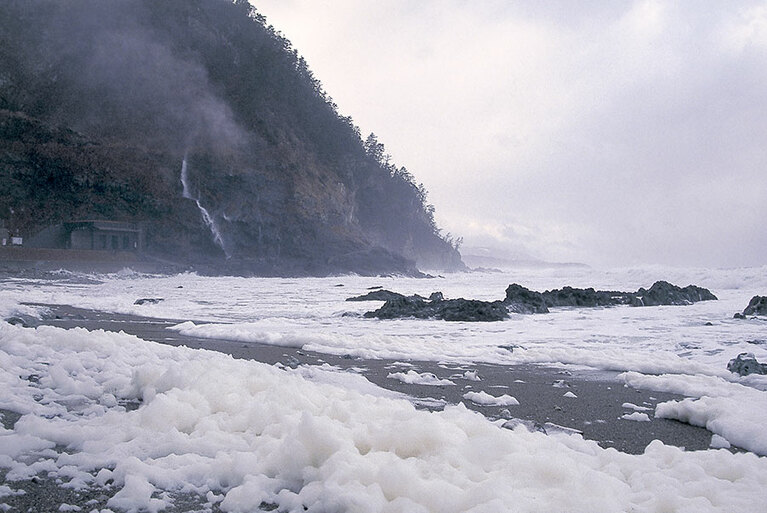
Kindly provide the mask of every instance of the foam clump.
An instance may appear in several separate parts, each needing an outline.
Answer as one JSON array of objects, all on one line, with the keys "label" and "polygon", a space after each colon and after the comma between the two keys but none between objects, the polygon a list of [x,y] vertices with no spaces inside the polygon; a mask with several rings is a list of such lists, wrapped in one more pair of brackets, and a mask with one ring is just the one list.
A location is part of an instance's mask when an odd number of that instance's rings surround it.
[{"label": "foam clump", "polygon": [[413,370],[409,370],[406,372],[389,373],[386,378],[395,379],[404,383],[409,384],[435,386],[448,386],[456,384],[447,379],[438,378],[435,374],[426,372],[427,373],[419,373]]},{"label": "foam clump", "polygon": [[517,399],[507,394],[503,394],[500,396],[494,396],[484,391],[476,392],[470,392],[464,393],[463,398],[471,401],[477,404],[492,406],[516,406],[520,404]]},{"label": "foam clump", "polygon": [[669,375],[653,376],[631,372],[622,375],[626,383],[631,387],[674,393],[689,396],[682,400],[672,400],[657,404],[655,408],[655,418],[668,418],[705,428],[713,433],[721,436],[736,446],[762,456],[767,456],[767,432],[764,428],[764,423],[767,416],[767,394],[761,390],[739,383],[730,382],[720,377],[712,376]]},{"label": "foam clump", "polygon": [[621,416],[621,419],[626,420],[640,422],[650,422],[651,420],[649,416],[645,413],[639,412],[631,412],[633,413],[628,413]]}]

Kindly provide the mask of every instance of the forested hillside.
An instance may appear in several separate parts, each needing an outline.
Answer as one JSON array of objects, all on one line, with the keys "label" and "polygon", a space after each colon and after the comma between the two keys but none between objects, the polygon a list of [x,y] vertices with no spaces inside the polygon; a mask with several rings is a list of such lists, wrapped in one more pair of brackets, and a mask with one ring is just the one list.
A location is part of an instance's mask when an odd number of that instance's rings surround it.
[{"label": "forested hillside", "polygon": [[183,262],[221,262],[255,272],[324,274],[330,272],[403,272],[415,262],[422,268],[460,268],[463,264],[453,242],[440,235],[424,190],[407,170],[390,164],[382,144],[372,135],[363,140],[351,118],[342,116],[298,52],[245,1],[213,0],[5,0],[0,7],[0,218],[27,235],[58,222],[88,218],[138,221],[145,224],[147,253]]}]

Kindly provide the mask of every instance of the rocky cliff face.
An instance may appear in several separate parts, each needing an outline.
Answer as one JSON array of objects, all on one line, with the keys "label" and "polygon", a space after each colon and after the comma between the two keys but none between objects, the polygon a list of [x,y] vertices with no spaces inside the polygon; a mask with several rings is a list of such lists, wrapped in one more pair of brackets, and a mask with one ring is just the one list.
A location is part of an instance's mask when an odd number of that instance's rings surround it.
[{"label": "rocky cliff face", "polygon": [[239,272],[294,274],[409,272],[416,262],[423,267],[461,268],[459,252],[439,235],[423,191],[404,168],[396,170],[365,146],[351,118],[342,117],[298,53],[245,2],[221,0],[85,0],[72,5],[50,0],[8,0],[0,10],[0,217],[27,234],[53,223],[79,218],[121,219],[145,222],[148,253],[178,261],[209,264]]}]

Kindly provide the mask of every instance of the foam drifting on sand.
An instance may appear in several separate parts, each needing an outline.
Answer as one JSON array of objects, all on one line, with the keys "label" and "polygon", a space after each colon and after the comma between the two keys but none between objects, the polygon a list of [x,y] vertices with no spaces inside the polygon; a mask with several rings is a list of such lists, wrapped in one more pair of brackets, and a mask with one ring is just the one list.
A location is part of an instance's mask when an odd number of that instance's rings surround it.
[{"label": "foam drifting on sand", "polygon": [[494,396],[484,391],[476,392],[471,391],[464,394],[463,398],[480,405],[497,406],[516,406],[520,404],[517,399],[507,394],[503,394],[500,396]]},{"label": "foam drifting on sand", "polygon": [[107,505],[116,510],[160,510],[172,500],[162,491],[181,491],[197,494],[228,512],[256,510],[262,502],[278,505],[281,511],[451,512],[544,511],[595,512],[634,511],[758,511],[767,501],[767,458],[718,450],[688,452],[653,441],[642,455],[627,455],[575,436],[546,436],[521,427],[508,431],[459,405],[435,413],[417,410],[408,402],[308,380],[302,375],[208,351],[163,346],[123,334],[42,327],[33,330],[0,323],[0,408],[23,414],[11,429],[0,430],[0,466],[9,469],[5,482],[12,494],[14,481],[45,472],[75,488],[98,487],[113,481],[116,492]]},{"label": "foam drifting on sand", "polygon": [[683,400],[659,403],[655,410],[655,417],[673,419],[703,427],[726,439],[729,443],[761,455],[767,455],[767,432],[764,428],[764,423],[767,418],[767,394],[763,391],[718,377],[708,376],[671,375],[653,376],[630,372],[621,376],[626,383],[633,387],[679,394],[689,397]]},{"label": "foam drifting on sand", "polygon": [[447,379],[438,378],[435,374],[426,372],[427,373],[419,373],[413,370],[409,370],[405,372],[388,373],[387,378],[397,380],[407,384],[434,386],[450,386],[455,385],[455,383]]}]

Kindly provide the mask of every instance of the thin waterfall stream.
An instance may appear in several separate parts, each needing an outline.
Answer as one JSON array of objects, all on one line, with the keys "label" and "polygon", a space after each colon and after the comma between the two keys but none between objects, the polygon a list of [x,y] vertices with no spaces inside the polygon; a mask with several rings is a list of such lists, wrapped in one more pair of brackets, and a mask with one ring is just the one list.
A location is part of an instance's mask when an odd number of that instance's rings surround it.
[{"label": "thin waterfall stream", "polygon": [[203,207],[198,197],[193,196],[190,189],[188,179],[187,159],[184,157],[181,170],[181,181],[183,188],[182,196],[185,198],[194,200],[200,212],[204,222],[211,232],[214,242],[224,251],[226,258],[230,258],[230,255],[225,246],[221,232],[214,219],[205,207]]}]

